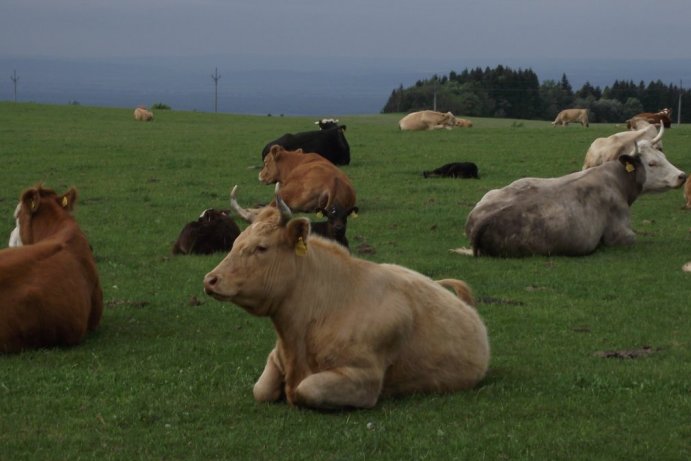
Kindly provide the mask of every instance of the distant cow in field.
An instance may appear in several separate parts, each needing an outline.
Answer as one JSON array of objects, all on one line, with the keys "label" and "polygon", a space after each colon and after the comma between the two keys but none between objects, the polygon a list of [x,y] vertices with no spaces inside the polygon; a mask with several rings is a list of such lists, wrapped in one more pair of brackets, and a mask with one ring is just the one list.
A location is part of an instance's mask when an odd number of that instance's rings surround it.
[{"label": "distant cow in field", "polygon": [[209,254],[222,251],[228,252],[232,247],[234,241],[241,232],[237,225],[225,210],[205,209],[197,220],[187,223],[180,233],[172,249],[172,254]]},{"label": "distant cow in field", "polygon": [[659,152],[656,156],[664,158],[662,151],[662,137],[664,133],[664,126],[660,126],[659,133],[655,126],[641,120],[640,124],[641,128],[634,131],[626,131],[617,133],[605,138],[598,138],[593,141],[587,151],[584,160],[583,169],[591,168],[607,161],[615,160],[621,155],[625,153],[631,153],[637,149],[636,144],[645,145],[644,150],[649,151],[648,147]]},{"label": "distant cow in field", "polygon": [[[311,223],[311,232],[332,240],[336,241],[345,247],[349,249],[349,243],[346,236],[347,222],[347,218],[351,216],[356,217],[359,210],[357,207],[344,208],[338,204],[334,204],[326,209],[326,195],[323,195],[320,201],[322,204],[315,210],[318,214],[326,217],[326,221],[314,222]],[[246,209],[241,207],[237,201],[237,185],[232,189],[230,197],[231,209],[239,216],[251,224],[260,210],[258,209]],[[276,191],[279,191],[279,183],[276,183]]]},{"label": "distant cow in field", "polygon": [[636,127],[635,126],[636,121],[642,120],[648,122],[648,123],[657,125],[662,124],[666,128],[671,128],[671,120],[672,110],[668,108],[665,108],[656,113],[652,113],[648,112],[640,113],[636,115],[627,121],[627,128],[631,129]]},{"label": "distant cow in field", "polygon": [[296,133],[294,134],[287,133],[280,137],[266,144],[262,151],[262,159],[264,159],[269,152],[272,146],[277,145],[282,146],[285,150],[294,151],[300,149],[304,152],[315,153],[320,155],[336,165],[348,165],[350,162],[350,148],[344,133],[345,129],[345,125],[338,125],[338,120],[328,119],[323,120],[327,120],[320,124],[321,121],[314,122],[320,125],[320,130]]},{"label": "distant cow in field", "polygon": [[339,124],[339,120],[331,118],[324,118],[314,122],[315,124],[319,126],[320,130],[324,130],[336,128],[340,128],[343,132],[346,130],[346,125]]},{"label": "distant cow in field", "polygon": [[[204,277],[204,292],[220,301],[232,302],[253,315],[270,318],[277,334],[277,341],[253,390],[255,400],[261,402],[276,401],[285,398],[289,404],[317,409],[374,408],[381,396],[393,396],[427,392],[451,392],[473,388],[483,379],[488,368],[490,351],[486,328],[474,307],[470,288],[460,280],[447,279],[436,282],[412,270],[392,264],[378,264],[353,257],[341,245],[310,233],[310,221],[305,218],[294,218],[277,193],[274,207],[264,207],[252,224],[241,233],[227,257]],[[455,295],[443,287],[454,289]]]},{"label": "distant cow in field", "polygon": [[580,123],[583,127],[589,127],[588,113],[588,109],[565,109],[560,112],[552,123],[555,126],[566,126],[572,122],[576,122]]},{"label": "distant cow in field", "polygon": [[559,255],[575,256],[591,254],[601,243],[607,245],[629,245],[635,242],[635,234],[630,227],[629,208],[641,193],[660,191],[673,187],[681,187],[687,176],[669,163],[653,167],[648,162],[645,154],[636,152],[632,155],[624,154],[614,161],[606,162],[598,166],[557,178],[525,178],[517,180],[505,187],[487,192],[468,215],[465,230],[472,246],[474,255],[484,255],[502,257],[520,257],[534,255]]},{"label": "distant cow in field", "polygon": [[399,122],[399,128],[402,130],[415,131],[432,130],[445,128],[450,129],[456,126],[456,117],[450,112],[443,113],[430,110],[422,110],[424,111],[413,112],[403,117]]},{"label": "distant cow in field", "polygon": [[11,353],[33,348],[77,345],[83,340],[88,331],[94,330],[100,323],[103,307],[103,295],[95,262],[88,242],[71,213],[77,198],[77,191],[73,187],[60,197],[53,191],[40,185],[23,192],[15,212],[16,227],[10,240],[11,247],[0,251],[0,352]]},{"label": "distant cow in field", "polygon": [[423,171],[423,177],[427,178],[432,177],[441,177],[464,178],[479,178],[477,165],[471,162],[452,162],[430,171]]},{"label": "distant cow in field", "polygon": [[134,119],[138,121],[153,121],[154,115],[153,117],[153,113],[145,108],[141,107],[137,107],[134,111],[133,116],[134,114]]},{"label": "distant cow in field", "polygon": [[466,127],[468,128],[473,127],[473,122],[469,120],[461,118],[456,118],[456,123],[454,124],[458,127]]},{"label": "distant cow in field", "polygon": [[347,209],[354,207],[356,199],[355,191],[350,180],[343,171],[317,154],[289,151],[279,146],[272,146],[269,153],[264,159],[264,165],[259,174],[259,179],[263,184],[281,183],[281,194],[288,205],[293,211],[313,212],[320,208],[329,208],[335,204]]}]

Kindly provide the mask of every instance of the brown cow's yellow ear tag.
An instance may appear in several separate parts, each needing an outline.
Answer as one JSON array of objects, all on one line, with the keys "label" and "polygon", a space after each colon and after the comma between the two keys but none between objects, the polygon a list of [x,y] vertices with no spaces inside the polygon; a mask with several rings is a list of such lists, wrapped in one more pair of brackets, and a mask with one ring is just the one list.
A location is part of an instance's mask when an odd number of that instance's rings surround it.
[{"label": "brown cow's yellow ear tag", "polygon": [[626,161],[625,168],[628,173],[635,171],[635,166],[631,163]]},{"label": "brown cow's yellow ear tag", "polygon": [[35,200],[31,200],[30,206],[30,210],[33,212],[37,210],[38,206]]},{"label": "brown cow's yellow ear tag", "polygon": [[358,213],[354,211],[353,211],[351,215],[353,218],[357,218],[358,217]]},{"label": "brown cow's yellow ear tag", "polygon": [[322,219],[324,215],[323,214],[320,209],[318,212],[317,210],[316,216],[321,219],[321,217]]},{"label": "brown cow's yellow ear tag", "polygon": [[63,196],[61,203],[62,207],[65,208],[68,206],[68,200],[67,196]]},{"label": "brown cow's yellow ear tag", "polygon": [[303,256],[305,255],[307,251],[307,247],[302,237],[299,237],[297,242],[295,246],[295,252],[297,256]]}]

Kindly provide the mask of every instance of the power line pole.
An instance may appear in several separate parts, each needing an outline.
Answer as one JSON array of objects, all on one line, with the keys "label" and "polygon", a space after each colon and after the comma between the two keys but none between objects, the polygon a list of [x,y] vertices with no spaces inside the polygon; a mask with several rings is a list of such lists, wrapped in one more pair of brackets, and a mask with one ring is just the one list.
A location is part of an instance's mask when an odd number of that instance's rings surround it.
[{"label": "power line pole", "polygon": [[682,100],[683,86],[681,78],[680,81],[680,86],[678,102],[677,121],[677,125],[680,126],[681,122],[681,110],[682,106],[681,104]]},{"label": "power line pole", "polygon": [[14,101],[16,104],[17,100],[17,85],[19,78],[16,73],[16,70],[14,70],[13,75],[10,77],[13,82],[14,90]]},{"label": "power line pole", "polygon": [[221,77],[218,73],[218,69],[216,68],[214,73],[211,77],[214,81],[215,87],[214,108],[214,112],[218,112],[218,81]]}]

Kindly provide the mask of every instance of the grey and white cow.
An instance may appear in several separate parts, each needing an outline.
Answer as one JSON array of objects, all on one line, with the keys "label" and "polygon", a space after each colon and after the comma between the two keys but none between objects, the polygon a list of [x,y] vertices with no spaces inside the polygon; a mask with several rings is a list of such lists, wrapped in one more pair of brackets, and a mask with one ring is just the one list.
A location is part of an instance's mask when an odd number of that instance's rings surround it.
[{"label": "grey and white cow", "polygon": [[598,166],[556,178],[526,178],[520,179],[503,188],[489,191],[476,205],[467,217],[465,231],[471,243],[474,256],[483,255],[501,257],[521,257],[533,255],[565,255],[574,256],[590,254],[601,244],[610,245],[629,245],[635,243],[635,235],[630,226],[629,208],[641,193],[648,191],[659,191],[682,186],[687,176],[667,161],[664,165],[650,166],[642,153],[620,155],[617,161],[606,162]]}]

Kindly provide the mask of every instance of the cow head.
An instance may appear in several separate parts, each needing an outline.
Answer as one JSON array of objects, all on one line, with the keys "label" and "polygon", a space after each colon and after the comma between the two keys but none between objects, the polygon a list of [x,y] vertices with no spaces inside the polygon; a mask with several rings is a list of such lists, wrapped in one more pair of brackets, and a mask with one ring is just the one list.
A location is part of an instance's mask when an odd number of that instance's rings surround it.
[{"label": "cow head", "polygon": [[639,155],[646,172],[646,176],[642,192],[661,192],[673,188],[678,188],[683,185],[687,177],[685,173],[677,168],[667,160],[665,155],[656,145],[665,128],[661,127],[660,134],[655,138],[651,140],[641,140],[635,143],[635,150],[633,155]]},{"label": "cow head", "polygon": [[347,224],[347,218],[350,216],[356,217],[359,210],[358,207],[343,208],[340,204],[335,203],[328,207],[324,202],[324,199],[319,201],[324,204],[319,207],[316,211],[317,213],[326,217],[328,225],[334,236],[335,235],[344,235]]},{"label": "cow head", "polygon": [[303,150],[300,148],[294,151],[288,151],[279,145],[272,145],[268,153],[264,158],[264,164],[258,175],[259,181],[265,184],[270,184],[275,183],[281,180],[281,173],[280,162],[286,157],[295,153],[303,153]]},{"label": "cow head", "polygon": [[41,185],[24,191],[14,212],[16,227],[12,232],[10,237],[9,246],[14,247],[36,243],[55,232],[55,226],[50,224],[61,219],[72,211],[77,198],[77,192],[75,188],[71,188],[64,194],[60,196],[50,189],[45,189]]},{"label": "cow head", "polygon": [[204,288],[206,293],[218,300],[233,302],[255,315],[271,315],[275,306],[274,300],[286,298],[297,284],[295,278],[299,276],[298,266],[305,258],[309,258],[309,241],[310,223],[307,218],[293,218],[291,213],[279,195],[277,184],[276,199],[277,207],[264,207],[257,215],[251,225],[238,236],[231,251],[221,263],[204,277]]},{"label": "cow head", "polygon": [[344,125],[340,125],[338,124],[339,120],[337,119],[329,118],[325,118],[319,120],[315,122],[314,123],[319,126],[320,129],[323,130],[335,128],[340,128],[345,131],[346,126]]}]

